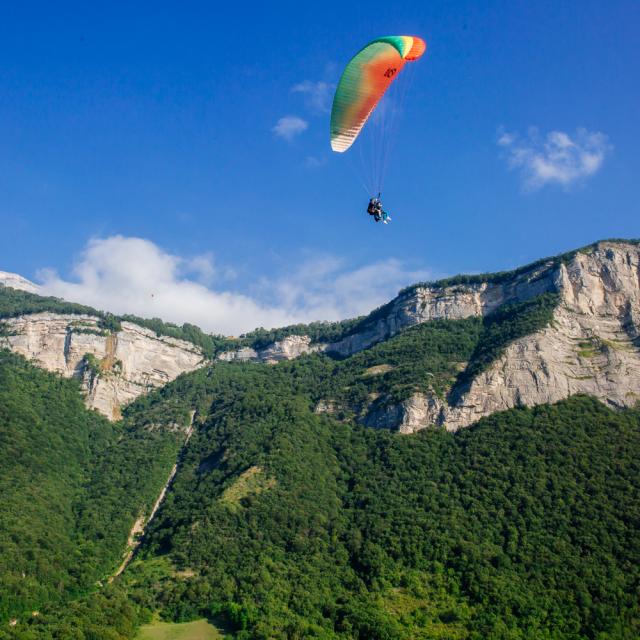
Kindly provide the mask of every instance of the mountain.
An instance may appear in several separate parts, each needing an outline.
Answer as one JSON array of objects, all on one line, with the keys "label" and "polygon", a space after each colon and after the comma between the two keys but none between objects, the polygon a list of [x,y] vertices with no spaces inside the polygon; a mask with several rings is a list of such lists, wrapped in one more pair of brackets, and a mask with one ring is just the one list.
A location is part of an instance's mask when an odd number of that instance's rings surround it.
[{"label": "mountain", "polygon": [[[429,389],[414,394],[399,404],[391,404],[362,416],[365,424],[410,433],[434,424],[453,430],[466,426],[491,413],[520,405],[531,406],[553,402],[580,393],[593,395],[613,406],[632,406],[639,400],[640,378],[640,249],[637,242],[611,241],[597,243],[581,250],[544,260],[511,272],[473,276],[460,276],[434,283],[417,284],[404,290],[397,298],[368,316],[337,342],[313,343],[308,336],[292,336],[258,351],[248,349],[222,354],[221,358],[272,362],[315,351],[323,351],[348,357],[415,325],[433,321],[481,317],[486,318],[484,334],[461,375],[445,399]],[[488,346],[485,342],[492,332],[507,338],[504,344]],[[332,399],[327,399],[324,406],[334,406]]]},{"label": "mountain", "polygon": [[[0,638],[133,638],[139,625],[155,616],[177,622],[204,617],[221,625],[237,638],[497,638],[599,639],[640,637],[640,473],[639,345],[640,249],[636,241],[606,241],[510,272],[467,276],[414,285],[368,316],[348,321],[256,331],[236,339],[205,335],[196,328],[108,314],[83,306],[0,286],[1,335],[7,350],[0,353],[1,494],[9,516],[0,525]],[[123,376],[135,393],[113,397],[108,419],[85,407],[94,407],[88,371],[100,378]],[[174,353],[194,356],[172,379],[134,387],[133,371],[140,375]],[[114,364],[133,345],[149,353]]]},{"label": "mountain", "polygon": [[[511,272],[471,276],[460,276],[434,283],[417,284],[404,290],[398,297],[366,317],[345,323],[311,325],[315,333],[305,336],[305,325],[280,330],[284,337],[265,343],[264,336],[248,334],[242,345],[217,355],[223,361],[256,361],[270,364],[320,351],[348,357],[385,340],[410,327],[437,320],[456,320],[475,317],[485,317],[485,330],[462,375],[444,397],[425,387],[397,404],[377,402],[359,409],[363,423],[410,433],[434,424],[453,430],[468,425],[491,413],[520,405],[534,406],[586,392],[614,406],[634,406],[640,385],[640,355],[636,347],[640,334],[640,248],[635,241],[605,241],[558,257],[542,260]],[[81,314],[88,309],[80,307],[67,314],[33,313],[4,319],[9,335],[4,341],[13,350],[36,361],[49,370],[82,378],[89,404],[109,417],[119,416],[120,407],[148,389],[162,385],[184,372],[192,370],[202,362],[203,348],[130,322],[119,323],[116,331],[107,332],[98,312]],[[504,345],[485,346],[491,332],[506,336],[506,324],[512,332],[516,324],[522,324]],[[325,398],[319,407],[336,408],[335,398]]]}]

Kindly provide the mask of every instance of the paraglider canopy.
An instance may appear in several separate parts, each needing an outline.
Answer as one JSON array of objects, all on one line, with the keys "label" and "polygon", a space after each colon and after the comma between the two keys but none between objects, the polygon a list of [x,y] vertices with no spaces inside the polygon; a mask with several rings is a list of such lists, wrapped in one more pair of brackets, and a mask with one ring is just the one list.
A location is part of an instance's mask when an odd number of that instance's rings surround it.
[{"label": "paraglider canopy", "polygon": [[343,152],[350,148],[378,103],[407,62],[415,61],[423,55],[426,49],[426,41],[414,36],[387,36],[373,40],[356,54],[347,65],[339,82],[334,98],[331,115],[330,130],[332,151]]}]

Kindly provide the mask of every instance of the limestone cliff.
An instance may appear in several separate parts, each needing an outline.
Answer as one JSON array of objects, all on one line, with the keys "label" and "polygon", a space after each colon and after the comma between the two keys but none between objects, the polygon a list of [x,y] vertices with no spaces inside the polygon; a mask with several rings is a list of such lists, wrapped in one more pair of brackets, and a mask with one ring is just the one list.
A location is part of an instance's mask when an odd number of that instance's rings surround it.
[{"label": "limestone cliff", "polygon": [[428,285],[418,285],[407,290],[364,322],[358,331],[325,348],[329,351],[347,356],[369,347],[396,334],[405,328],[435,319],[457,319],[487,314],[504,304],[524,301],[546,292],[556,290],[555,277],[551,260],[526,270],[503,282],[480,282],[468,285],[456,284],[450,286]]},{"label": "limestone cliff", "polygon": [[[454,389],[448,402],[423,394],[416,394],[404,403],[371,414],[364,421],[371,426],[393,428],[408,434],[434,424],[452,430],[466,426],[494,412],[514,407],[556,402],[574,394],[590,394],[615,407],[634,406],[640,399],[640,246],[633,244],[601,242],[591,251],[578,253],[566,263],[554,264],[534,285],[538,292],[542,283],[560,294],[560,303],[555,311],[551,326],[511,343],[497,361],[463,388]],[[472,313],[487,313],[480,303],[474,308],[468,305],[467,298],[472,292],[462,293],[463,305]]]},{"label": "limestone cliff", "polygon": [[273,343],[262,349],[257,350],[249,347],[245,347],[234,351],[228,351],[219,355],[218,359],[229,362],[234,361],[244,361],[262,362],[268,364],[274,364],[281,361],[296,358],[304,354],[318,351],[322,351],[326,349],[326,345],[320,344],[312,344],[308,336],[291,335]]},{"label": "limestone cliff", "polygon": [[121,331],[111,332],[100,329],[99,318],[86,315],[39,313],[3,319],[5,337],[0,339],[8,347],[46,369],[70,377],[74,376],[81,380],[88,406],[96,409],[111,419],[118,419],[121,406],[148,390],[165,384],[184,372],[196,369],[203,359],[200,350],[191,343],[164,336],[159,337],[152,331],[132,323],[122,322]]},{"label": "limestone cliff", "polygon": [[[407,434],[434,424],[452,430],[466,426],[491,413],[521,405],[530,406],[557,401],[574,394],[584,393],[593,395],[613,406],[632,406],[640,399],[640,246],[636,243],[605,241],[566,256],[544,260],[511,273],[497,274],[464,282],[425,284],[412,287],[362,321],[353,333],[332,344],[313,344],[307,336],[291,336],[260,351],[250,349],[222,354],[225,360],[239,359],[269,362],[292,358],[311,351],[326,351],[348,356],[386,339],[411,326],[436,319],[457,319],[488,314],[505,304],[526,301],[547,292],[558,293],[560,298],[551,326],[511,343],[502,356],[468,385],[454,388],[447,401],[427,394],[416,394],[403,403],[372,410],[363,420],[366,425],[395,429]],[[318,411],[328,410],[320,403]]]}]

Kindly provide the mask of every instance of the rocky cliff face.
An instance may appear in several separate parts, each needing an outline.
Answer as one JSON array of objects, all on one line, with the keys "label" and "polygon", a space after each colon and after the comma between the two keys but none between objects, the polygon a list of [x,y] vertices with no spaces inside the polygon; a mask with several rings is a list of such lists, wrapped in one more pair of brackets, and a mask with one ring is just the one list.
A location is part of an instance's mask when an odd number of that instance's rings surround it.
[{"label": "rocky cliff face", "polygon": [[533,268],[505,282],[495,284],[488,282],[466,285],[456,285],[445,287],[417,286],[400,295],[372,320],[364,323],[362,330],[326,347],[328,351],[347,356],[369,347],[376,343],[389,338],[408,327],[435,319],[460,319],[472,316],[486,315],[503,304],[521,302],[546,292],[556,290],[555,275],[550,262]]},{"label": "rocky cliff face", "polygon": [[99,318],[90,316],[38,313],[3,320],[9,335],[0,339],[8,347],[46,369],[66,376],[79,378],[86,393],[88,406],[96,409],[111,419],[120,417],[120,407],[148,390],[165,384],[184,372],[194,370],[202,361],[202,353],[191,343],[165,336],[157,337],[154,332],[129,322],[123,322],[121,331],[110,333],[99,328]]},{"label": "rocky cliff face", "polygon": [[333,344],[314,344],[305,336],[292,336],[261,351],[247,350],[222,355],[224,359],[243,359],[271,362],[292,358],[311,351],[328,351],[347,356],[388,338],[408,327],[435,319],[457,319],[488,314],[504,304],[522,302],[547,292],[559,293],[560,300],[551,326],[510,344],[501,358],[464,388],[456,388],[447,401],[425,394],[417,394],[401,404],[374,410],[364,418],[365,424],[410,433],[432,425],[454,430],[466,426],[491,413],[521,405],[530,406],[558,401],[571,395],[583,393],[593,395],[613,406],[631,406],[640,400],[640,247],[634,243],[602,242],[563,261],[551,259],[511,275],[483,282],[445,286],[418,286],[410,288],[362,323],[358,331]]},{"label": "rocky cliff face", "polygon": [[326,350],[327,345],[319,344],[312,344],[308,336],[291,335],[269,345],[263,349],[257,350],[247,347],[234,351],[228,351],[219,355],[218,359],[228,362],[235,361],[243,361],[262,362],[268,364],[274,364],[281,361],[294,359],[304,354],[314,352]]},{"label": "rocky cliff face", "polygon": [[[593,251],[578,254],[567,264],[557,264],[536,281],[535,291],[539,291],[541,283],[560,293],[560,304],[555,310],[552,326],[511,343],[501,358],[464,388],[454,390],[448,402],[422,394],[416,394],[406,402],[369,415],[365,422],[371,426],[392,428],[408,434],[434,424],[453,430],[466,426],[491,413],[514,407],[556,402],[574,394],[590,394],[615,407],[634,406],[640,399],[640,249],[637,245],[602,242]],[[469,308],[465,296],[464,305]]]},{"label": "rocky cliff face", "polygon": [[460,319],[472,316],[486,315],[503,304],[521,302],[549,291],[556,291],[557,287],[555,280],[557,275],[551,267],[551,261],[535,267],[506,282],[497,284],[485,282],[469,285],[455,285],[447,287],[417,286],[399,296],[364,322],[358,331],[334,343],[312,343],[308,336],[292,335],[261,350],[245,348],[220,354],[219,359],[226,361],[249,361],[271,363],[298,357],[306,353],[324,351],[347,357],[395,335],[406,328],[435,319]]}]

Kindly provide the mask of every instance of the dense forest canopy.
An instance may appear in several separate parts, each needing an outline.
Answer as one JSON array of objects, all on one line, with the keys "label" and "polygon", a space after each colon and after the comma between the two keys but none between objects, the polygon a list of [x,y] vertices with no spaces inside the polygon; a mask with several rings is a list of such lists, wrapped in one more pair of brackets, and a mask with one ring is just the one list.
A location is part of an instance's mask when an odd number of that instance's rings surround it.
[{"label": "dense forest canopy", "polygon": [[[292,394],[287,375],[275,376],[258,367],[247,365],[202,374],[196,400],[214,398],[208,417],[189,448],[170,499],[151,529],[145,559],[136,568],[144,584],[145,562],[165,557],[172,567],[157,594],[167,616],[177,619],[222,613],[244,631],[238,637],[353,637],[364,638],[507,637],[556,638],[633,637],[639,633],[637,592],[640,576],[640,499],[636,451],[640,441],[640,415],[636,410],[615,413],[590,398],[575,398],[553,407],[513,410],[484,420],[474,428],[454,434],[431,430],[409,437],[358,427],[313,414],[305,398]],[[171,579],[171,571],[191,575],[190,579]]]},{"label": "dense forest canopy", "polygon": [[[640,632],[638,602],[640,580],[640,469],[636,453],[640,444],[640,411],[612,411],[593,399],[578,396],[554,406],[504,411],[456,434],[431,429],[409,437],[357,426],[348,416],[317,415],[313,410],[322,389],[336,390],[381,359],[401,362],[420,326],[398,340],[343,362],[316,355],[273,367],[221,363],[184,376],[129,406],[122,424],[111,427],[76,403],[78,414],[104,425],[105,433],[86,454],[94,472],[85,476],[78,506],[59,529],[60,549],[84,551],[69,558],[68,571],[83,557],[96,558],[85,575],[106,577],[117,566],[132,520],[158,487],[178,450],[182,434],[155,425],[183,424],[191,410],[196,410],[196,430],[184,452],[173,487],[148,532],[142,552],[126,573],[112,584],[84,584],[38,605],[39,616],[26,615],[35,602],[4,601],[4,612],[16,614],[20,623],[1,632],[11,638],[131,638],[135,627],[156,611],[169,620],[186,620],[203,616],[225,620],[239,638],[599,638],[636,638]],[[2,370],[32,379],[35,387],[22,384],[7,393],[30,411],[40,385],[62,382],[6,355]],[[484,332],[482,322],[427,325],[430,358],[467,336]],[[148,491],[128,495],[153,472],[159,451],[167,452]],[[19,538],[15,557],[38,549],[30,538]],[[37,458],[22,467],[34,474]],[[5,566],[3,577],[20,574]],[[14,500],[32,500],[27,491]]]},{"label": "dense forest canopy", "polygon": [[0,349],[0,494],[2,498],[2,525],[0,529],[0,619],[23,615],[53,602],[64,602],[87,592],[96,582],[108,576],[120,560],[132,521],[150,508],[174,461],[182,441],[182,435],[162,425],[187,420],[183,411],[179,416],[167,405],[152,429],[125,420],[114,425],[97,412],[85,409],[77,380],[66,380],[32,366],[20,357]]}]

